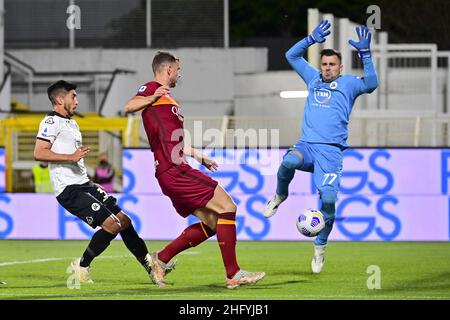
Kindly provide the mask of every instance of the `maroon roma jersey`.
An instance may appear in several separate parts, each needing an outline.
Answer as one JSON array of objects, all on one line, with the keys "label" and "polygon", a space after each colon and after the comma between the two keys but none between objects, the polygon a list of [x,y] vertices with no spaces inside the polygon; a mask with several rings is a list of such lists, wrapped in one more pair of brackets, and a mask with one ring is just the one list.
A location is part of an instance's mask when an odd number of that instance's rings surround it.
[{"label": "maroon roma jersey", "polygon": [[[170,168],[175,165],[179,165],[182,163],[186,163],[183,152],[184,144],[183,117],[180,113],[180,108],[177,102],[169,95],[164,95],[151,105],[144,109],[142,113],[143,124],[147,135],[151,150],[154,154],[156,171],[155,176],[157,177]],[[161,84],[151,81],[140,87],[136,96],[148,96],[153,95],[156,90]]]}]

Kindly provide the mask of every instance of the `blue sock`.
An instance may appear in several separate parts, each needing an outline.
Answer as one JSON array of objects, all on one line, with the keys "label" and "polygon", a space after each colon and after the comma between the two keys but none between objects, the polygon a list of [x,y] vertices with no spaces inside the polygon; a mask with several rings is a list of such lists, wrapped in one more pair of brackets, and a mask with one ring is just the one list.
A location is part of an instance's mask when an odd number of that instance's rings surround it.
[{"label": "blue sock", "polygon": [[326,245],[330,233],[333,227],[334,222],[335,218],[335,203],[337,199],[336,191],[328,190],[321,193],[321,198],[322,202],[321,211],[324,216],[325,222],[325,226],[319,233],[316,238],[314,242],[315,245]]},{"label": "blue sock", "polygon": [[277,187],[276,194],[284,196],[288,196],[288,187],[294,176],[296,169],[300,169],[302,165],[303,160],[297,155],[293,153],[289,153],[284,156],[282,163],[279,168],[277,176]]}]

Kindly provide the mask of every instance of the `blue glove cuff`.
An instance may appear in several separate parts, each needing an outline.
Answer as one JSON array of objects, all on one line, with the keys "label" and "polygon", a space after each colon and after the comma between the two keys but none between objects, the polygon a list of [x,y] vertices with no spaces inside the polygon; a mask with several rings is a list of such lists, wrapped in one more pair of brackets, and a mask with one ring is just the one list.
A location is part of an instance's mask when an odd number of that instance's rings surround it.
[{"label": "blue glove cuff", "polygon": [[370,58],[371,57],[371,53],[370,49],[363,49],[358,51],[358,56],[362,59],[366,58]]},{"label": "blue glove cuff", "polygon": [[316,41],[313,37],[312,35],[309,35],[306,39],[309,46],[315,43],[316,43]]}]

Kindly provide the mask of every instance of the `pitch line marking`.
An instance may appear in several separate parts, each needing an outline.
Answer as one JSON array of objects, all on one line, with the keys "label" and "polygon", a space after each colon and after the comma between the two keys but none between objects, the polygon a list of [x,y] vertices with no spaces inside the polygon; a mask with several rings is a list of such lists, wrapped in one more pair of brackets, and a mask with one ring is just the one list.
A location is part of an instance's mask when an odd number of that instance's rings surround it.
[{"label": "pitch line marking", "polygon": [[[47,262],[56,261],[68,260],[78,258],[76,257],[65,257],[61,258],[45,258],[29,260],[21,261],[0,262],[0,267],[16,265],[28,264],[41,263]],[[126,258],[130,258],[133,256],[131,255],[122,255],[118,256],[100,256],[95,258],[96,260],[99,259],[113,259]],[[193,251],[191,252],[180,253],[180,254],[185,255],[192,255],[200,253],[197,251]]]}]

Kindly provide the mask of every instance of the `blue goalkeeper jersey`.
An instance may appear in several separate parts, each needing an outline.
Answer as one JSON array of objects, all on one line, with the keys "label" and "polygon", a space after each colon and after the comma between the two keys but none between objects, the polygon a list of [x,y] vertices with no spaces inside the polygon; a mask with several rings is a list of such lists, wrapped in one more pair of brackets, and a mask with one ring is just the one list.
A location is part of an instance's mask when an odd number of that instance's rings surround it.
[{"label": "blue goalkeeper jersey", "polygon": [[350,115],[355,101],[358,96],[364,93],[371,93],[377,88],[378,84],[377,75],[374,66],[370,57],[363,59],[364,71],[364,77],[362,78],[352,75],[343,75],[331,82],[323,82],[320,71],[310,65],[303,57],[308,47],[307,39],[303,39],[286,52],[286,58],[295,71],[300,75],[307,85],[309,94],[304,109],[302,124],[302,132],[299,141],[303,141],[311,143],[320,143],[337,145],[342,149],[347,148],[348,126]]}]

